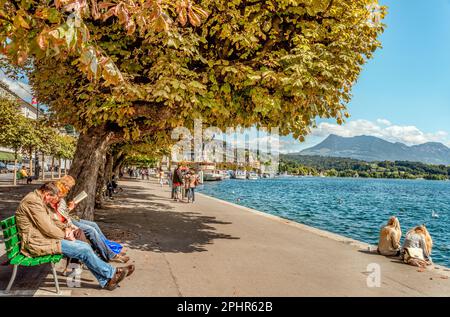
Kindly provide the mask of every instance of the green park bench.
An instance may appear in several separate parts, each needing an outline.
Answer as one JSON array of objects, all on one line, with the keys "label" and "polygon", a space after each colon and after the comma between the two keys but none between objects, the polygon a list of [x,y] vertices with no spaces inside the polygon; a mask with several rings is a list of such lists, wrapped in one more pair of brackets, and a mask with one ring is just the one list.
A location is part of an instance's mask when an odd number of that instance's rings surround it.
[{"label": "green park bench", "polygon": [[55,284],[57,294],[60,294],[59,286],[55,267],[55,263],[58,263],[64,256],[60,254],[56,255],[48,255],[36,257],[29,257],[25,256],[20,253],[20,237],[18,233],[18,229],[16,223],[16,217],[13,216],[1,221],[0,222],[3,232],[3,236],[6,249],[6,253],[10,264],[14,266],[11,278],[7,287],[4,293],[9,293],[15,279],[18,267],[19,266],[25,266],[27,267],[40,265],[50,263],[52,268]]}]

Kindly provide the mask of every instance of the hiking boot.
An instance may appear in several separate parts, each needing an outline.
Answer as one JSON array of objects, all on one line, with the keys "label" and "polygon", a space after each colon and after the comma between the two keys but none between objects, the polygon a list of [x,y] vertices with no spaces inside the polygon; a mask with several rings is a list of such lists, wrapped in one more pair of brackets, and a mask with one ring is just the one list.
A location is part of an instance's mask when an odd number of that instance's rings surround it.
[{"label": "hiking boot", "polygon": [[110,290],[110,291],[114,290],[123,279],[127,276],[128,272],[129,271],[125,268],[117,268],[115,273],[113,277],[109,280],[105,287],[105,289]]}]

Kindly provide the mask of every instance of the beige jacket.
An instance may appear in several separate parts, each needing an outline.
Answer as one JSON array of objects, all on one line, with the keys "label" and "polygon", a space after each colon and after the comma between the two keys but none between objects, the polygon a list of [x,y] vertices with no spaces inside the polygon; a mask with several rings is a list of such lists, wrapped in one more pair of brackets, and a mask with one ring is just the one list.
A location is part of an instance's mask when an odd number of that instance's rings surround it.
[{"label": "beige jacket", "polygon": [[391,256],[396,254],[400,249],[400,238],[399,234],[394,228],[386,226],[381,229],[380,233],[380,237],[378,246],[378,250],[382,255]]},{"label": "beige jacket", "polygon": [[39,191],[35,190],[24,197],[19,206],[16,212],[16,219],[21,241],[21,253],[27,256],[40,256],[52,254],[61,254],[61,241],[66,237],[62,227],[57,225],[53,218],[53,212],[45,204]]}]

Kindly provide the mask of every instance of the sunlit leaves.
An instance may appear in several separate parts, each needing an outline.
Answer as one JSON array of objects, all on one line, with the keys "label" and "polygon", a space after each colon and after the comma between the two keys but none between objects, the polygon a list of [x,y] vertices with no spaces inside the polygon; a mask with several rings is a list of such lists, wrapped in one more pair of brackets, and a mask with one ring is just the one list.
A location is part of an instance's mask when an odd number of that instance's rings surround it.
[{"label": "sunlit leaves", "polygon": [[[107,68],[102,70],[103,64],[93,62],[87,67],[80,67],[91,81],[103,77],[105,86],[122,84],[129,85],[123,82],[124,78],[118,67],[110,65],[114,62],[97,46],[97,42],[91,40],[91,22],[99,20],[111,26],[117,24],[121,26],[126,35],[132,37],[137,32],[142,36],[154,36],[155,32],[168,32],[172,21],[171,15],[181,21],[184,26],[189,21],[190,25],[199,26],[202,19],[206,19],[208,13],[199,7],[192,4],[191,0],[176,1],[164,0],[157,1],[149,0],[114,0],[110,1],[86,0],[57,0],[53,2],[43,1],[22,1],[18,3],[13,0],[1,0],[1,5],[5,8],[0,10],[0,43],[3,48],[2,52],[13,63],[21,65],[25,63],[28,57],[39,58],[50,56],[57,58],[77,57],[85,53],[86,48],[95,46],[96,60],[108,59]],[[185,7],[185,14],[177,17],[176,8],[181,2]],[[173,39],[167,44],[173,45]],[[104,77],[98,74],[105,73]],[[45,51],[44,55],[39,51]]]},{"label": "sunlit leaves", "polygon": [[[204,122],[221,127],[241,125],[247,127],[257,124],[279,127],[282,134],[291,133],[300,140],[306,135],[317,117],[334,118],[341,124],[347,116],[344,108],[351,97],[351,90],[365,62],[380,45],[378,38],[385,26],[367,23],[372,12],[366,5],[376,0],[293,1],[284,0],[242,1],[206,0],[192,1],[96,1],[96,10],[73,15],[71,21],[63,7],[74,2],[59,3],[60,23],[52,23],[42,17],[33,20],[46,25],[33,35],[34,45],[49,52],[40,59],[29,78],[40,99],[49,104],[56,117],[65,123],[73,124],[79,131],[94,126],[105,125],[115,133],[117,139],[141,139],[148,134],[166,134],[171,128],[181,125],[190,126],[194,118],[202,117]],[[13,56],[25,46],[28,30],[22,27],[16,31],[17,39],[8,48]]]}]

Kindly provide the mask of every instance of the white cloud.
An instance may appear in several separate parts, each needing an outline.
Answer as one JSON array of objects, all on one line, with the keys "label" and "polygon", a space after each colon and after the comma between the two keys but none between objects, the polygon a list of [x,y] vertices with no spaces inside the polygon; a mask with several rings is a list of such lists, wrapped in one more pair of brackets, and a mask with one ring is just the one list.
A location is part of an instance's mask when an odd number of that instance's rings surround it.
[{"label": "white cloud", "polygon": [[440,142],[450,146],[450,141],[449,134],[444,131],[439,131],[432,133],[425,133],[415,126],[407,126],[395,125],[384,119],[379,119],[374,122],[366,120],[357,120],[351,121],[343,125],[332,124],[324,122],[319,124],[317,128],[312,129],[311,135],[319,137],[325,137],[330,134],[334,134],[345,137],[352,137],[362,135],[368,135],[381,138],[391,142],[400,142],[409,145],[415,145],[430,142]]},{"label": "white cloud", "polygon": [[31,102],[32,95],[31,92],[32,92],[31,87],[27,84],[8,78],[4,73],[0,71],[0,80],[4,82],[8,87],[20,97],[25,100],[29,102]]},{"label": "white cloud", "polygon": [[393,124],[388,120],[384,119],[378,119],[375,121],[381,125],[390,126]]}]

